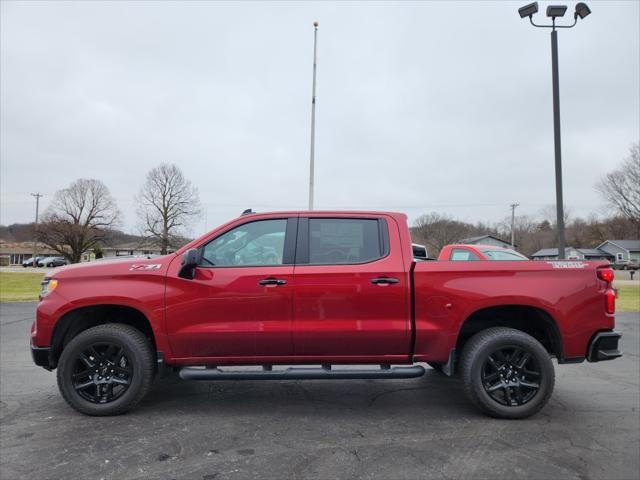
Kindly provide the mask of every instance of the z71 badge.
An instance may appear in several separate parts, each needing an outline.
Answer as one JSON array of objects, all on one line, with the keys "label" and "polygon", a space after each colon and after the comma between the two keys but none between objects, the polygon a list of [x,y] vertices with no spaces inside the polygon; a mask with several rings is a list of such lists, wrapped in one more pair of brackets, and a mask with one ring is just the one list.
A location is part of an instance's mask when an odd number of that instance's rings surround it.
[{"label": "z71 badge", "polygon": [[140,271],[157,270],[161,268],[161,264],[134,264],[128,269],[131,271]]}]

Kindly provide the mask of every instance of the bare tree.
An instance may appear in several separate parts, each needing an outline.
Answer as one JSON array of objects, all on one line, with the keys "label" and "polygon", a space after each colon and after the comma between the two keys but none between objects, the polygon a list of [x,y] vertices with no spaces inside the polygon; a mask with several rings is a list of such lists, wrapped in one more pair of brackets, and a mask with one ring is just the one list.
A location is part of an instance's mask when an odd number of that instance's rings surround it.
[{"label": "bare tree", "polygon": [[413,233],[416,240],[429,245],[429,252],[431,256],[437,256],[444,245],[458,242],[463,238],[471,233],[474,226],[459,221],[453,220],[449,215],[432,212],[432,213],[420,216],[414,223]]},{"label": "bare tree", "polygon": [[43,221],[38,234],[41,241],[73,263],[80,263],[83,253],[99,244],[106,234],[108,230],[116,225],[120,213],[108,189],[101,181],[93,179],[78,179],[67,188],[56,192],[52,202],[43,216]]},{"label": "bare tree", "polygon": [[[545,235],[541,234],[539,227],[539,223],[533,217],[526,215],[515,216],[514,226],[515,240],[517,246],[517,250],[526,255],[530,255],[541,248],[543,248]],[[511,234],[511,217],[506,217],[498,226],[498,234],[500,238],[508,238]]]},{"label": "bare tree", "polygon": [[169,248],[175,245],[179,237],[188,227],[188,222],[200,214],[200,203],[197,189],[186,179],[181,171],[176,165],[163,163],[149,171],[144,184],[137,198],[139,204],[138,215],[143,226],[144,233],[159,241],[162,254],[166,254]]},{"label": "bare tree", "polygon": [[[548,223],[553,230],[557,229],[557,213],[556,204],[550,204],[540,209],[539,214],[542,223]],[[563,210],[564,220],[564,224],[567,225],[571,221],[572,211],[570,207],[565,204]]]},{"label": "bare tree", "polygon": [[615,209],[622,215],[628,218],[635,224],[640,226],[640,144],[637,143],[631,146],[629,156],[624,160],[620,168],[609,173],[600,180],[596,186],[597,190],[610,206]]}]

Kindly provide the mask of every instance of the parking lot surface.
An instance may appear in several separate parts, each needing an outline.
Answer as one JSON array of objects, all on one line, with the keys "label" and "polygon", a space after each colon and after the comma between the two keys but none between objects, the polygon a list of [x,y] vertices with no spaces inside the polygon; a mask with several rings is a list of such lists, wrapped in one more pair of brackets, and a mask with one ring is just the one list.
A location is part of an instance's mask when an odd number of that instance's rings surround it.
[{"label": "parking lot surface", "polygon": [[35,311],[35,303],[4,303],[0,305],[0,417],[0,477],[4,480],[27,478],[52,479],[135,479],[140,478],[217,480],[239,478],[472,478],[637,479],[640,468],[640,404],[639,313],[618,314],[616,327],[623,332],[624,358],[610,362],[557,366],[556,390],[548,406],[534,418],[517,421],[494,420],[481,415],[466,401],[460,383],[430,370],[424,377],[409,380],[301,381],[186,383],[174,377],[157,381],[148,398],[133,412],[119,417],[93,418],[71,411],[58,393],[54,374],[32,365],[28,348],[29,330]]}]

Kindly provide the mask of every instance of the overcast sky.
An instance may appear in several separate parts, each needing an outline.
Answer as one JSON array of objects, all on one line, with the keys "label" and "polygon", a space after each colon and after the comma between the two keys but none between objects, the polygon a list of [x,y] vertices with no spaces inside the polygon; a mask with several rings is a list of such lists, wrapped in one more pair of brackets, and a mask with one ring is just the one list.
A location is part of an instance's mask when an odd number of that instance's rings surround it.
[{"label": "overcast sky", "polygon": [[[205,213],[190,233],[196,236],[252,207],[257,211],[306,208],[308,191],[309,135],[313,34],[312,21],[319,20],[316,176],[316,208],[399,209],[415,219],[419,214],[437,210],[467,221],[499,221],[509,214],[509,203],[519,202],[518,214],[535,214],[555,199],[550,47],[549,30],[534,28],[516,14],[521,2],[330,3],[112,2],[1,2],[1,224],[33,221],[35,201],[28,193],[43,192],[41,207],[45,208],[55,192],[80,177],[100,179],[108,186],[124,214],[123,229],[135,231],[135,197],[148,170],[161,162],[176,162],[199,189]],[[588,2],[594,14],[559,35],[565,201],[574,216],[600,212],[602,203],[592,188],[598,178],[618,165],[640,132],[640,2]],[[539,2],[542,13],[549,2]]]}]

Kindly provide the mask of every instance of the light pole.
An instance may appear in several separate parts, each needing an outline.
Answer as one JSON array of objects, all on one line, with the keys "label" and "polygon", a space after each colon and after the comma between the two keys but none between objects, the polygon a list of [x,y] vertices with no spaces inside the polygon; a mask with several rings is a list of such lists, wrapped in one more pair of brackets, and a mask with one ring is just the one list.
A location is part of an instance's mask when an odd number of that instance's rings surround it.
[{"label": "light pole", "polygon": [[538,4],[535,2],[518,9],[521,18],[528,17],[532,25],[539,28],[551,28],[552,72],[553,102],[554,132],[555,167],[557,220],[558,238],[558,259],[565,259],[565,236],[563,202],[562,175],[560,122],[559,87],[558,57],[557,28],[573,28],[577,23],[578,18],[583,19],[592,12],[586,4],[581,2],[576,4],[573,25],[556,25],[556,19],[564,16],[568,6],[547,6],[546,15],[552,19],[552,25],[539,25],[534,23],[532,17],[538,10]]},{"label": "light pole", "polygon": [[311,128],[310,151],[310,165],[309,188],[309,210],[313,210],[314,202],[314,166],[315,144],[315,117],[316,95],[316,82],[317,60],[317,38],[318,22],[313,22],[314,30],[313,68],[312,95]]},{"label": "light pole", "polygon": [[35,217],[34,232],[33,251],[32,266],[36,268],[37,242],[37,236],[39,209],[39,200],[43,195],[39,193],[31,193],[30,195],[36,198],[36,210]]},{"label": "light pole", "polygon": [[511,220],[511,245],[514,250],[515,248],[515,210],[519,205],[519,203],[514,203],[510,205],[512,211]]}]

